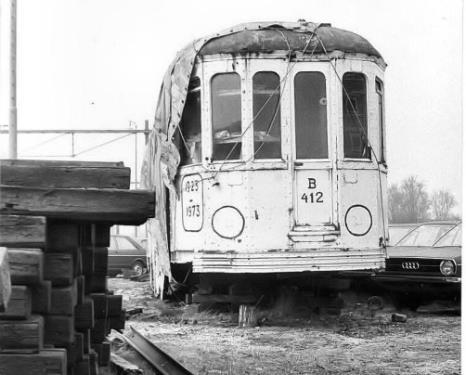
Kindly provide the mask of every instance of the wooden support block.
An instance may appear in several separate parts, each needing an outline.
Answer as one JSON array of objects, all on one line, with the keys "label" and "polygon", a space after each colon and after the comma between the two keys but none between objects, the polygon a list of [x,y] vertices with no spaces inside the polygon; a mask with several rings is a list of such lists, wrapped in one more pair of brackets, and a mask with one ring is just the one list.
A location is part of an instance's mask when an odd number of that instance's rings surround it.
[{"label": "wooden support block", "polygon": [[105,293],[107,289],[107,275],[105,274],[101,274],[95,273],[91,275],[86,275],[86,280],[85,284],[86,290],[86,294],[93,293]]},{"label": "wooden support block", "polygon": [[83,303],[76,306],[75,311],[75,328],[81,331],[93,328],[95,323],[94,314],[94,302],[91,298],[85,297]]},{"label": "wooden support block", "polygon": [[0,374],[5,375],[67,375],[67,358],[66,349],[56,349],[45,349],[36,354],[24,354],[19,353],[5,354],[0,353]]},{"label": "wooden support block", "polygon": [[62,253],[44,253],[44,279],[52,281],[52,286],[63,286],[70,285],[73,281],[74,277],[74,273],[73,258],[72,254]]},{"label": "wooden support block", "polygon": [[103,223],[86,223],[81,226],[81,245],[85,246],[102,247],[106,247],[110,246],[110,234],[111,224]]},{"label": "wooden support block", "polygon": [[107,295],[108,315],[109,316],[120,316],[122,309],[122,296],[120,295]]},{"label": "wooden support block", "polygon": [[82,165],[72,164],[66,160],[59,163],[55,163],[48,161],[32,162],[28,160],[22,160],[21,164],[6,160],[0,161],[0,183],[5,185],[26,186],[33,186],[51,188],[106,188],[129,189],[130,183],[130,169],[122,165],[108,164],[90,165],[90,162],[78,162]]},{"label": "wooden support block", "polygon": [[118,330],[122,330],[125,328],[126,316],[126,311],[122,309],[119,316],[112,316],[107,319],[109,320],[108,327],[108,332],[112,329]]},{"label": "wooden support block", "polygon": [[220,303],[243,304],[251,304],[256,302],[257,298],[253,295],[231,295],[209,294],[203,295],[205,294],[192,294],[192,303]]},{"label": "wooden support block", "polygon": [[42,248],[45,247],[46,239],[46,218],[44,217],[25,216],[13,215],[1,215],[0,220],[0,246],[5,246],[11,248],[38,247]]},{"label": "wooden support block", "polygon": [[39,284],[35,284],[30,286],[32,298],[32,312],[38,314],[46,314],[50,312],[51,306],[51,295],[52,285],[51,281],[43,281]]},{"label": "wooden support block", "polygon": [[85,276],[83,275],[81,275],[76,278],[77,288],[77,304],[81,304],[84,302],[85,294]]},{"label": "wooden support block", "polygon": [[90,364],[90,371],[91,375],[98,375],[99,371],[98,364],[98,354],[94,351],[96,350],[91,349],[89,354]]},{"label": "wooden support block", "polygon": [[106,340],[104,342],[97,344],[92,344],[92,349],[97,353],[98,357],[98,362],[99,366],[106,366],[109,364],[110,360],[111,347],[110,343]]},{"label": "wooden support block", "polygon": [[38,249],[9,249],[8,252],[9,264],[12,284],[22,284],[27,285],[36,284],[42,282],[43,277],[44,257],[42,250]]},{"label": "wooden support block", "polygon": [[82,259],[82,268],[83,274],[91,275],[94,271],[95,270],[94,253],[94,248],[91,246],[83,246],[85,247],[81,247]]},{"label": "wooden support block", "polygon": [[107,297],[108,296],[104,293],[91,293],[90,296],[92,299],[94,303],[94,317],[99,319],[106,318],[108,314]]},{"label": "wooden support block", "polygon": [[83,335],[84,342],[84,354],[89,354],[91,347],[91,330],[89,329],[82,331]]},{"label": "wooden support block", "polygon": [[9,300],[11,295],[11,280],[7,249],[3,247],[0,247],[0,312],[7,310]]},{"label": "wooden support block", "polygon": [[107,325],[107,319],[95,319],[95,323],[94,327],[91,331],[91,343],[100,343],[104,341],[108,330]]},{"label": "wooden support block", "polygon": [[100,274],[107,274],[108,266],[108,248],[106,247],[96,247],[94,250],[94,272]]},{"label": "wooden support block", "polygon": [[255,327],[257,324],[257,319],[255,306],[249,305],[240,305],[239,308],[238,326],[241,327]]},{"label": "wooden support block", "polygon": [[56,252],[67,251],[71,249],[78,248],[80,244],[80,224],[70,222],[53,220],[49,220],[47,224],[47,252]]},{"label": "wooden support block", "polygon": [[0,185],[0,194],[2,198],[0,205],[0,214],[43,216],[50,218],[99,222],[105,222],[117,224],[139,225],[144,223],[149,218],[155,216],[155,192],[140,190],[94,189],[57,189]]},{"label": "wooden support block", "polygon": [[75,368],[75,375],[91,375],[90,363],[90,359],[88,354],[85,354],[82,360],[77,362]]},{"label": "wooden support block", "polygon": [[57,346],[65,346],[73,342],[75,333],[74,328],[74,316],[56,315],[49,315],[44,317],[45,321],[45,343]]},{"label": "wooden support block", "polygon": [[6,352],[17,351],[25,351],[38,352],[42,349],[44,341],[44,321],[42,316],[33,316],[29,319],[20,321],[16,320],[0,320],[0,351]]},{"label": "wooden support block", "polygon": [[78,361],[82,360],[84,353],[84,335],[81,333],[76,333],[75,336],[74,341],[66,346],[67,352],[67,357],[68,367],[70,367],[74,365]]},{"label": "wooden support block", "polygon": [[67,287],[53,287],[51,297],[52,298],[50,314],[53,315],[73,315],[75,308],[77,304],[78,294],[78,288],[76,278],[72,285]]},{"label": "wooden support block", "polygon": [[27,286],[13,285],[12,290],[11,297],[9,302],[8,307],[4,313],[0,313],[0,319],[29,319],[31,315],[31,292]]}]

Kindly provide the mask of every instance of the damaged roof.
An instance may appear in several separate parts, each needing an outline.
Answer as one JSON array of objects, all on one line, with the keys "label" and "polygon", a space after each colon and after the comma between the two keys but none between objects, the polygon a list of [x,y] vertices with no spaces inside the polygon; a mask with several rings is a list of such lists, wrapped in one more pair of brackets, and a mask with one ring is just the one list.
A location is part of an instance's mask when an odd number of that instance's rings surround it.
[{"label": "damaged roof", "polygon": [[[313,54],[325,53],[320,40],[328,53],[336,51],[346,53],[363,54],[377,58],[382,58],[381,54],[374,48],[368,40],[353,32],[333,27],[328,24],[316,24],[309,22],[284,23],[283,22],[261,24],[256,23],[244,24],[236,27],[229,33],[220,33],[218,37],[212,38],[205,43],[199,52],[199,56],[205,56],[219,54],[264,53],[269,53],[275,51],[298,51],[307,54]],[[315,32],[316,36],[309,42],[310,38]]]}]

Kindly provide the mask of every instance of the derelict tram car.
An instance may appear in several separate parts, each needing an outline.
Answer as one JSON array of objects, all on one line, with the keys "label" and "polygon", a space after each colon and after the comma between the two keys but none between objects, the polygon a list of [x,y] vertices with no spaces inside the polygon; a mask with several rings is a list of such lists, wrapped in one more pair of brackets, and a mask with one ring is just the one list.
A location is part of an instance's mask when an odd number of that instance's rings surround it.
[{"label": "derelict tram car", "polygon": [[301,30],[309,23],[300,22],[293,27],[267,28],[247,28],[213,38],[203,45],[196,57],[180,126],[182,145],[180,149],[181,161],[176,180],[181,193],[170,218],[173,236],[171,259],[173,265],[192,264],[192,271],[197,274],[290,273],[310,271],[341,271],[383,268],[385,261],[385,243],[388,236],[387,215],[384,110],[384,72],[386,65],[378,51],[365,39],[354,33],[321,24],[312,33]]}]

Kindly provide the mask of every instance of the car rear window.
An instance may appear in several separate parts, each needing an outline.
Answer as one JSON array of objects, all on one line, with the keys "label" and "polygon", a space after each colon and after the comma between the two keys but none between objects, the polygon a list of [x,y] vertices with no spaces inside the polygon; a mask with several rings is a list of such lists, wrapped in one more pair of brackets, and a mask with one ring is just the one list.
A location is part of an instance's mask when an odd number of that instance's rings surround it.
[{"label": "car rear window", "polygon": [[399,242],[396,246],[431,246],[444,234],[452,227],[452,225],[438,224],[430,224],[428,225],[422,225],[417,228],[410,233]]}]

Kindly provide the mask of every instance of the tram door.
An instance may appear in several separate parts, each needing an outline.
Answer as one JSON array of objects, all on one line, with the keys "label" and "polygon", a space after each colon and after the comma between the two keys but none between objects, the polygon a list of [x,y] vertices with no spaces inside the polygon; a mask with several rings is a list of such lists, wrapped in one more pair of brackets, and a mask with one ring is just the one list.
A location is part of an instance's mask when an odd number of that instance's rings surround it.
[{"label": "tram door", "polygon": [[309,227],[327,225],[332,223],[332,209],[333,205],[332,188],[332,165],[329,155],[329,150],[327,118],[327,85],[325,76],[322,72],[302,71],[296,74],[294,78],[294,108],[295,150],[294,173],[294,206],[296,227]]}]

